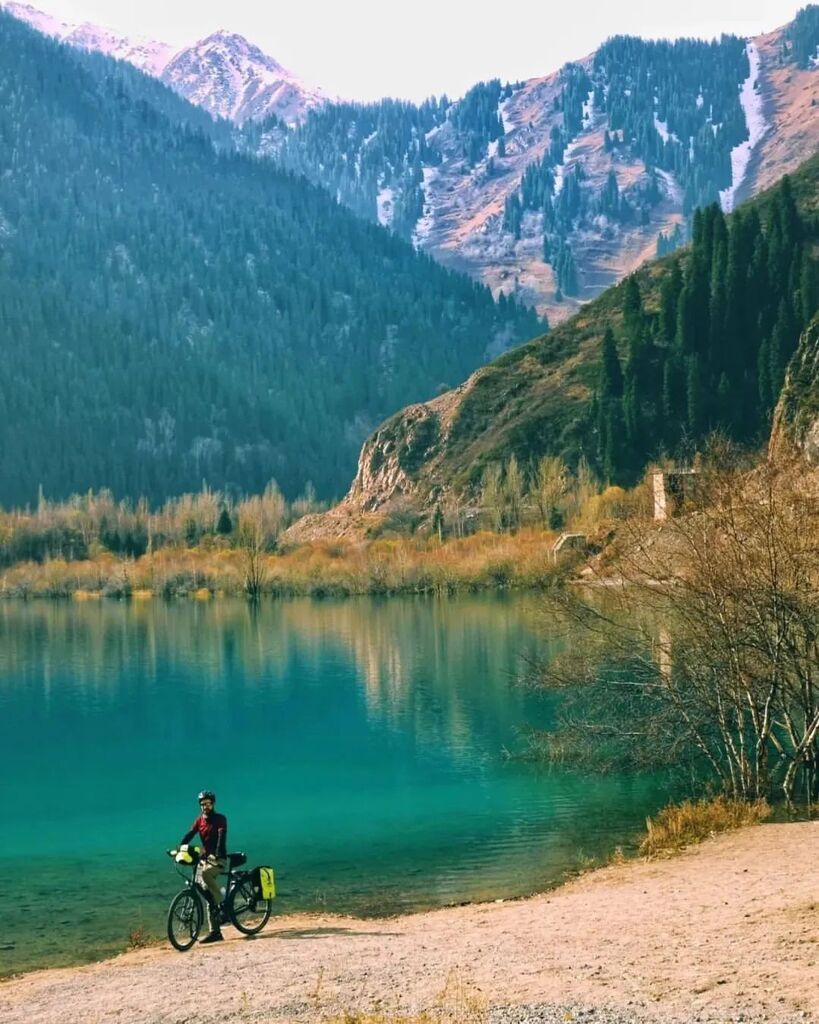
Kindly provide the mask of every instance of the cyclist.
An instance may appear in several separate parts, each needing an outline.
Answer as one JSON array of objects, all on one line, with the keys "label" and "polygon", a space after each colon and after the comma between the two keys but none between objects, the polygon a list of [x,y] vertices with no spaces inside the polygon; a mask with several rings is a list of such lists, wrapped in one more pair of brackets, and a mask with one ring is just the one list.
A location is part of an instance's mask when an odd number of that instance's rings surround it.
[{"label": "cyclist", "polygon": [[221,919],[221,891],[217,876],[227,868],[227,820],[225,816],[214,811],[216,796],[213,791],[203,790],[197,795],[201,812],[181,841],[181,845],[187,844],[198,833],[202,841],[203,849],[202,856],[197,867],[197,881],[204,885],[210,898],[207,903],[209,934],[202,942],[206,944],[223,940],[220,927]]}]

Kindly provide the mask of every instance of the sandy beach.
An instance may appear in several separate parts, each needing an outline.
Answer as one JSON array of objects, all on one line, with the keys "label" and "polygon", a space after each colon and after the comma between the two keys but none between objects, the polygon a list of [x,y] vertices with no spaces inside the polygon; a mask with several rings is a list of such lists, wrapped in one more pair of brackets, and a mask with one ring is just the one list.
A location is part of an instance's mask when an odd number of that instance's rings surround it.
[{"label": "sandy beach", "polygon": [[142,949],[90,967],[34,972],[0,985],[0,1020],[5,1024],[64,1024],[221,1022],[322,1021],[343,1010],[413,1011],[433,1006],[451,977],[458,978],[495,1007],[549,1004],[613,1011],[624,1019],[819,1021],[819,827],[818,823],[767,824],[718,837],[668,860],[617,864],[587,874],[553,891],[524,900],[460,907],[396,918],[365,920],[313,915],[276,917],[259,937],[247,940],[228,928],[225,943],[180,954],[166,948]]}]

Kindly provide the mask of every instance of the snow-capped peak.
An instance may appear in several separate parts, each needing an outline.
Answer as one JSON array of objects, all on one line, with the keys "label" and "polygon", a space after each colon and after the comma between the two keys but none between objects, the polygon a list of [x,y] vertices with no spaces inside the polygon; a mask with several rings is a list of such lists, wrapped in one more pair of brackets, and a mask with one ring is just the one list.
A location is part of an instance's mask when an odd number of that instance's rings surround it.
[{"label": "snow-capped peak", "polygon": [[161,41],[121,36],[108,29],[89,23],[69,24],[17,0],[0,0],[0,8],[39,31],[81,49],[101,52],[132,64],[141,70],[160,79],[184,97],[215,115],[241,122],[274,114],[289,123],[299,121],[309,108],[327,102],[319,90],[309,88],[295,75],[240,34],[222,28],[181,51]]},{"label": "snow-capped peak", "polygon": [[224,29],[215,32],[174,56],[162,73],[162,80],[188,99],[216,115],[240,122],[273,114],[288,122],[300,120],[307,108],[325,102],[319,91],[307,88],[299,78],[241,35]]},{"label": "snow-capped peak", "polygon": [[123,37],[112,31],[87,22],[79,25],[64,22],[27,4],[19,3],[14,0],[0,0],[0,6],[17,19],[24,21],[37,31],[56,38],[80,49],[102,52],[114,58],[127,61],[149,74],[158,76],[173,54],[175,48],[163,42],[135,37]]},{"label": "snow-capped peak", "polygon": [[158,77],[175,52],[175,47],[162,42],[138,37],[122,37],[107,29],[86,22],[78,26],[63,37],[65,42],[82,49],[97,51],[130,63],[149,74]]},{"label": "snow-capped peak", "polygon": [[42,33],[53,37],[62,38],[72,30],[73,26],[41,11],[28,4],[14,2],[14,0],[0,0],[0,7],[14,17],[25,22],[38,31]]}]

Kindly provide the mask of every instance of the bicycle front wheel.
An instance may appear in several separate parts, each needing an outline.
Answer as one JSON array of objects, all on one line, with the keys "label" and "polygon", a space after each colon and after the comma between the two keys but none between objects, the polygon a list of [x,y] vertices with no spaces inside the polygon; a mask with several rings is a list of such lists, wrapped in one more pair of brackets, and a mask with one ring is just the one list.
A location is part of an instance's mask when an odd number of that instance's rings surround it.
[{"label": "bicycle front wheel", "polygon": [[187,951],[193,946],[200,934],[203,922],[203,910],[201,901],[191,889],[185,889],[178,893],[171,902],[168,913],[167,924],[167,932],[168,938],[174,948],[181,952]]},{"label": "bicycle front wheel", "polygon": [[228,903],[228,915],[231,921],[240,932],[247,935],[254,935],[261,931],[269,920],[272,912],[272,900],[265,900],[258,896],[250,879],[241,879],[231,891]]}]

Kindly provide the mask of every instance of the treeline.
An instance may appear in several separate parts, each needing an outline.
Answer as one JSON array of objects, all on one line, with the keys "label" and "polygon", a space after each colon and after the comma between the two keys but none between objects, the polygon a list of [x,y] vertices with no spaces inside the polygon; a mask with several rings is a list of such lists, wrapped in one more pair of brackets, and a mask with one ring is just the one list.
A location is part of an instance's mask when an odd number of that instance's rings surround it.
[{"label": "treeline", "polygon": [[441,593],[492,588],[544,586],[558,568],[551,555],[558,528],[568,527],[601,537],[614,521],[647,515],[647,491],[642,485],[628,492],[616,486],[602,489],[587,462],[572,473],[559,458],[546,458],[524,469],[514,458],[487,467],[479,502],[467,502],[454,492],[447,492],[428,516],[400,502],[362,538],[293,543],[281,534],[300,517],[323,509],[311,491],[289,504],[272,481],[263,494],[233,502],[227,494],[206,490],[169,501],[153,511],[146,501],[118,501],[107,491],[77,495],[62,503],[41,498],[35,510],[0,512],[0,598],[55,598],[206,597],[219,594],[257,599],[263,596]]},{"label": "treeline", "polygon": [[658,236],[656,247],[656,254],[659,259],[675,251],[686,243],[686,233],[684,228],[679,222],[667,234],[660,232]]},{"label": "treeline", "polygon": [[499,110],[500,104],[512,94],[513,89],[511,85],[503,86],[498,78],[487,82],[482,82],[472,87],[453,108],[450,121],[464,139],[465,156],[470,167],[487,157],[489,143],[500,139],[506,134]]},{"label": "treeline", "polygon": [[217,543],[223,547],[251,547],[255,550],[273,551],[282,532],[295,520],[324,508],[317,500],[312,486],[291,503],[286,500],[275,482],[271,481],[261,494],[233,501],[229,495],[208,489],[169,500],[153,511],[147,500],[118,500],[107,490],[72,496],[64,502],[49,501],[41,495],[35,510],[0,510],[0,569],[22,562],[44,563],[52,560],[77,561],[92,559],[104,553],[131,559],[167,548],[194,548],[204,544]]},{"label": "treeline", "polygon": [[[602,484],[587,460],[582,458],[573,472],[559,456],[545,456],[527,465],[521,464],[513,453],[507,460],[492,462],[484,468],[479,491],[478,527],[497,533],[515,533],[522,528],[539,528],[546,531],[555,531],[570,527],[594,531],[603,523],[634,516],[641,518],[648,514],[647,492],[641,484],[630,491]],[[448,495],[434,510],[432,527],[441,537],[462,535],[469,524],[455,495]]]},{"label": "treeline", "polygon": [[0,503],[23,506],[34,501],[40,487],[55,498],[105,485],[121,496],[146,496],[153,503],[207,484],[235,495],[260,492],[273,476],[292,498],[311,480],[324,498],[343,491],[353,474],[360,445],[372,426],[394,410],[462,380],[483,361],[493,338],[522,341],[543,329],[537,316],[510,299],[496,305],[487,289],[436,264],[403,241],[356,218],[320,189],[263,161],[218,148],[216,139],[182,117],[185,102],[105,57],[86,58],[0,12],[0,403]]},{"label": "treeline", "polygon": [[781,53],[782,62],[792,61],[802,68],[810,68],[817,57],[819,49],[819,5],[809,5],[800,10],[784,34]]},{"label": "treeline", "polygon": [[[684,208],[686,214],[717,200],[719,191],[731,185],[730,150],[747,138],[747,128],[739,97],[739,85],[750,74],[745,41],[735,36],[722,35],[721,39],[708,42],[690,39],[649,41],[621,35],[608,40],[594,55],[595,80],[602,86],[595,94],[595,102],[604,102],[610,131],[622,134],[623,141],[650,167],[658,167],[674,173],[685,191]],[[656,124],[664,125],[668,137],[664,140]]]},{"label": "treeline", "polygon": [[344,103],[329,104],[309,111],[303,123],[290,130],[274,123],[261,126],[262,133],[275,129],[269,145],[263,147],[285,167],[305,176],[325,188],[359,216],[374,222],[378,220],[377,199],[381,190],[390,189],[393,194],[393,209],[389,227],[402,237],[409,239],[423,208],[423,166],[435,166],[441,162],[440,153],[427,142],[427,134],[444,122],[450,101],[445,97],[428,99],[419,105],[390,99],[368,104]]},{"label": "treeline", "polygon": [[671,263],[661,285],[657,311],[646,310],[636,275],[621,283],[623,324],[617,339],[610,326],[605,332],[596,395],[590,416],[601,475],[612,481],[632,481],[657,450],[675,451],[683,442],[696,443],[715,429],[740,442],[756,441],[767,426],[800,334],[817,309],[817,267],[806,241],[807,230],[794,201],[789,178],[785,177],[772,195],[764,221],[753,204],[726,218],[716,204],[694,214],[692,247]]}]

